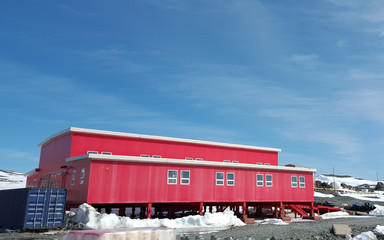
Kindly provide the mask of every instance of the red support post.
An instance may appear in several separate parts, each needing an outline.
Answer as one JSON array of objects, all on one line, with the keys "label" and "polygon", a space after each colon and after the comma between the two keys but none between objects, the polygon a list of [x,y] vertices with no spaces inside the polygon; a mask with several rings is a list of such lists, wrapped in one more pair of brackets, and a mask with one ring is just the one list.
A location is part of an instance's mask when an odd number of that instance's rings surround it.
[{"label": "red support post", "polygon": [[203,210],[204,206],[203,202],[200,202],[199,211],[199,215],[202,216],[203,214]]},{"label": "red support post", "polygon": [[246,202],[243,202],[242,210],[242,214],[244,219],[247,218],[247,207]]},{"label": "red support post", "polygon": [[153,203],[148,203],[147,208],[147,218],[150,219],[151,218],[152,204]]},{"label": "red support post", "polygon": [[313,217],[314,217],[314,204],[312,201],[310,204],[310,209],[311,211],[310,216]]}]

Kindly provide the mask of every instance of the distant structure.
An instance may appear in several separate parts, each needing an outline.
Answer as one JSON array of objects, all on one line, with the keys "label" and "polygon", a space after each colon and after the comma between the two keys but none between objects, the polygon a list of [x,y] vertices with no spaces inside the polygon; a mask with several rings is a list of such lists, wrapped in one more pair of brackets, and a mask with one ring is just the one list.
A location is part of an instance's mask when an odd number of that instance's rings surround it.
[{"label": "distant structure", "polygon": [[28,174],[27,187],[67,188],[67,208],[76,207],[83,203],[88,203],[99,209],[104,208],[107,213],[113,208],[120,208],[119,214],[123,216],[130,207],[134,215],[137,209],[142,216],[150,218],[152,214],[159,218],[165,212],[171,216],[176,212],[197,212],[201,214],[215,207],[219,212],[229,207],[246,220],[250,217],[249,209],[254,208],[253,215],[261,214],[266,209],[276,217],[285,218],[284,209],[291,209],[302,216],[314,217],[314,212],[319,210],[314,204],[314,174],[316,170],[292,165],[278,166],[278,154],[281,149],[184,139],[115,132],[71,127],[48,138],[40,144],[41,152],[39,167]]}]

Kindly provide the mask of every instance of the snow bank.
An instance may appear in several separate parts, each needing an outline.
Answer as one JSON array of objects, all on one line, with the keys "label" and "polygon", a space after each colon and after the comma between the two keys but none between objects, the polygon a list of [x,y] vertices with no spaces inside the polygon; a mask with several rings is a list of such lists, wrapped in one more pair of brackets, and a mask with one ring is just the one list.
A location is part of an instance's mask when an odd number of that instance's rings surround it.
[{"label": "snow bank", "polygon": [[332,198],[335,196],[331,194],[325,194],[318,192],[314,192],[314,196],[317,197]]},{"label": "snow bank", "polygon": [[321,215],[322,219],[338,218],[343,217],[349,216],[350,215],[346,212],[340,211],[335,211],[337,212],[332,212],[323,214]]},{"label": "snow bank", "polygon": [[376,204],[374,205],[376,208],[368,213],[371,215],[380,216],[384,216],[384,207]]},{"label": "snow bank", "polygon": [[377,225],[375,229],[372,231],[377,235],[384,235],[384,226],[378,225]]},{"label": "snow bank", "polygon": [[353,238],[349,235],[346,236],[346,240],[377,240],[377,238],[375,234],[373,232],[369,231],[368,232],[364,232],[360,234]]},{"label": "snow bank", "polygon": [[163,227],[175,229],[180,228],[188,228],[205,227],[224,228],[232,226],[241,226],[245,225],[241,220],[236,217],[232,211],[227,210],[223,212],[213,213],[207,213],[203,216],[196,215],[175,219],[146,219],[142,220],[138,219],[132,219],[128,217],[120,217],[115,214],[101,214],[88,204],[85,203],[80,205],[72,219],[76,224],[81,223],[84,225],[84,229],[108,229],[127,228],[150,227]]}]

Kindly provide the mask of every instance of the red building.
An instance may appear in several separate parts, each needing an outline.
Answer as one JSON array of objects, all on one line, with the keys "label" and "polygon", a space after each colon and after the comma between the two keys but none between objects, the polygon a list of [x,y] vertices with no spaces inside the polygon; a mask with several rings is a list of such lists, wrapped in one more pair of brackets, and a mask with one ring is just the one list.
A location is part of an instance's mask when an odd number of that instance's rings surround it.
[{"label": "red building", "polygon": [[276,215],[284,217],[284,208],[290,208],[302,215],[307,214],[303,209],[309,209],[312,216],[315,209],[313,205],[314,196],[313,191],[314,176],[315,169],[290,166],[278,166],[278,154],[281,149],[204,141],[95,130],[71,127],[48,138],[40,144],[41,152],[39,167],[30,173],[27,180],[27,187],[59,187],[68,189],[67,208],[86,202],[96,207],[109,209],[116,206],[124,213],[126,207],[138,207],[150,217],[153,207],[157,213],[164,211],[171,212],[182,210],[207,211],[214,205],[220,210],[230,206],[236,210],[243,206],[243,216],[246,216],[248,207],[255,207],[260,213],[262,208],[276,208]]}]

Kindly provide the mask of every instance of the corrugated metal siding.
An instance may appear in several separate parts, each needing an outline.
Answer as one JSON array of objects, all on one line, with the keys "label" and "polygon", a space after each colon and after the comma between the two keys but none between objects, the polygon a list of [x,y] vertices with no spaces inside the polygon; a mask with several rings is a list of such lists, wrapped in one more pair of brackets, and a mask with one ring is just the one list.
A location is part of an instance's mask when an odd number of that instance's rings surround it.
[{"label": "corrugated metal siding", "polygon": [[[88,203],[129,203],[152,202],[230,202],[235,201],[240,202],[244,201],[251,202],[269,202],[284,201],[307,202],[313,201],[313,173],[272,171],[263,170],[235,169],[191,166],[129,163],[96,161],[98,162],[92,162],[92,172],[90,178],[88,197]],[[220,186],[216,185],[216,172],[231,173],[235,173],[235,186],[227,186],[226,177],[224,186]],[[305,188],[295,187],[297,188],[291,188],[291,175],[298,176],[305,176],[306,184]],[[177,170],[178,174],[178,184],[167,184],[167,176],[168,170]],[[185,185],[180,184],[180,170],[186,170],[190,171],[190,185]],[[264,186],[260,187],[256,187],[256,174],[264,174]],[[272,187],[265,186],[265,175],[270,173],[273,177]]]},{"label": "corrugated metal siding", "polygon": [[159,155],[164,158],[184,159],[187,157],[198,158],[202,158],[206,161],[218,161],[223,162],[224,160],[237,161],[244,163],[248,163],[255,164],[259,162],[262,163],[268,163],[272,165],[278,165],[278,152],[233,148],[186,143],[141,139],[116,137],[100,135],[94,135],[79,133],[73,133],[73,139],[71,157],[80,155],[87,154],[87,151],[110,152],[115,155],[139,156],[142,154],[147,154],[151,156],[155,155]]},{"label": "corrugated metal siding", "polygon": [[60,227],[62,226],[65,212],[66,193],[66,189],[50,188],[32,188],[30,189],[26,188],[24,189],[13,189],[0,191],[0,215],[2,216],[0,219],[0,227],[3,228],[23,230],[28,229],[50,229]]}]

